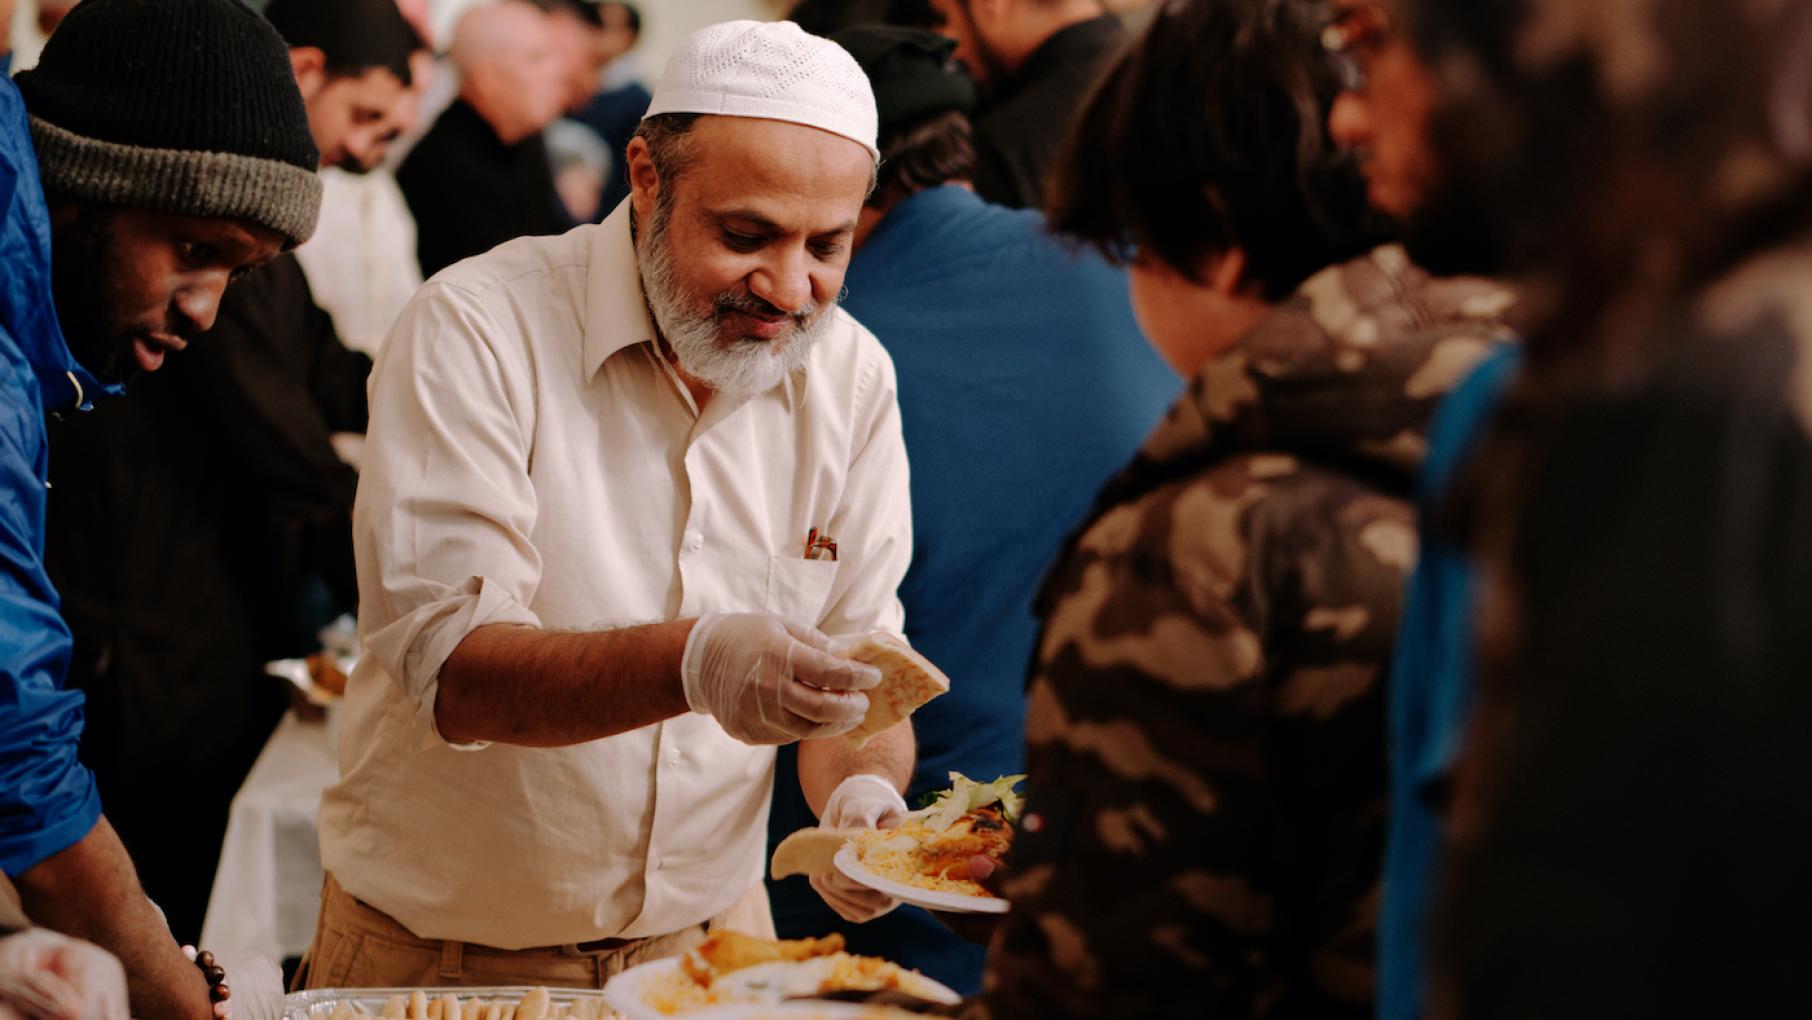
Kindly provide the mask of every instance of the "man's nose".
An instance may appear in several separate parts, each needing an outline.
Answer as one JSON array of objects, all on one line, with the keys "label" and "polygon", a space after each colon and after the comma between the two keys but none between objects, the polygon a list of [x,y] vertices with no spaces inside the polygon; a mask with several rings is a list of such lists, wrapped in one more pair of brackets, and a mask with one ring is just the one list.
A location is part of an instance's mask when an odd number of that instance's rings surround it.
[{"label": "man's nose", "polygon": [[812,288],[810,270],[803,249],[777,252],[761,267],[751,275],[750,291],[784,313],[797,314],[811,303]]},{"label": "man's nose", "polygon": [[1371,130],[1369,109],[1365,100],[1356,92],[1346,91],[1338,95],[1330,109],[1328,121],[1329,135],[1336,144],[1345,149],[1356,149],[1364,147],[1370,140]]},{"label": "man's nose", "polygon": [[206,332],[215,322],[224,292],[231,279],[229,272],[221,271],[207,274],[206,278],[189,284],[179,291],[173,303],[180,317],[188,322],[197,333]]}]

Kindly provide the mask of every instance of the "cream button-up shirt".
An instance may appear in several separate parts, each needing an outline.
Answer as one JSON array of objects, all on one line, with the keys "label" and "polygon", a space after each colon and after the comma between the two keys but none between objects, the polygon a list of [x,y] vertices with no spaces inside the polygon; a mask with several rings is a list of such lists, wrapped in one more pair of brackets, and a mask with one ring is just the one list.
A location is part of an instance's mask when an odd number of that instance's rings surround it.
[{"label": "cream button-up shirt", "polygon": [[[755,399],[712,398],[702,415],[655,345],[633,257],[626,204],[602,224],[551,237],[519,239],[437,274],[405,308],[381,352],[371,383],[371,425],[355,515],[363,655],[348,684],[341,738],[341,780],[324,795],[320,817],[323,862],[347,892],[392,916],[418,935],[510,949],[670,933],[722,913],[761,879],[775,750],[736,742],[711,718],[695,714],[565,749],[449,745],[432,725],[439,669],[467,633],[490,623],[588,631],[696,616],[711,610],[768,611],[837,634],[903,627],[896,590],[911,557],[908,474],[891,362],[875,338],[841,310],[804,370]],[[837,542],[838,560],[805,558],[812,529]]]}]

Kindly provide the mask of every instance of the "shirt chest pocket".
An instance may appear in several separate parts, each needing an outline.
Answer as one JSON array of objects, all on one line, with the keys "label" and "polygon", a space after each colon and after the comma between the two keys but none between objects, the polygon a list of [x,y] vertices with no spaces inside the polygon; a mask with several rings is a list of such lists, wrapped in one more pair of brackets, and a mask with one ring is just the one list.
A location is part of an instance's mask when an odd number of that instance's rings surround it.
[{"label": "shirt chest pocket", "polygon": [[838,566],[838,562],[826,560],[811,560],[776,555],[768,558],[767,581],[764,606],[767,611],[792,622],[815,627],[822,616],[831,593]]}]

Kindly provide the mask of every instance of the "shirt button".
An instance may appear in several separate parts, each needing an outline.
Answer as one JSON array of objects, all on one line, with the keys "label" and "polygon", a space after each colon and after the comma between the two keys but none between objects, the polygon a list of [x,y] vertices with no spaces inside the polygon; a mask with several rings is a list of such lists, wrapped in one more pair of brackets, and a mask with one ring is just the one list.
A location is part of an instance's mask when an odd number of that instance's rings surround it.
[{"label": "shirt button", "polygon": [[653,868],[657,871],[663,870],[664,866],[664,857],[656,856],[652,861]]},{"label": "shirt button", "polygon": [[686,549],[695,551],[702,547],[703,541],[702,533],[694,532],[688,535],[685,540]]},{"label": "shirt button", "polygon": [[683,760],[683,753],[677,750],[669,752],[669,763],[678,766]]}]

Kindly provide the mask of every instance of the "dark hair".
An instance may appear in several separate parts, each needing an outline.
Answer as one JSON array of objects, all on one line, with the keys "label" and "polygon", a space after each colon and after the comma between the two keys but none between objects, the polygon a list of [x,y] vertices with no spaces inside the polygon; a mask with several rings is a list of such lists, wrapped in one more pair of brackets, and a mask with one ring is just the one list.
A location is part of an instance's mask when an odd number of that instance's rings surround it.
[{"label": "dark hair", "polygon": [[1121,264],[1138,255],[1153,257],[1195,280],[1205,257],[1237,248],[1244,252],[1247,277],[1272,301],[1287,294],[1312,273],[1365,251],[1384,238],[1380,220],[1367,206],[1364,184],[1351,157],[1335,148],[1327,134],[1327,115],[1339,87],[1332,67],[1319,50],[1305,0],[1175,0],[1162,6],[1139,38],[1115,59],[1084,108],[1048,179],[1047,207],[1052,229],[1093,245]]},{"label": "dark hair", "polygon": [[271,0],[262,13],[292,49],[302,47],[320,48],[324,56],[324,71],[330,80],[362,76],[378,68],[392,72],[405,87],[412,85],[411,56],[426,47],[414,27],[404,18],[394,0]]},{"label": "dark hair", "polygon": [[976,160],[970,123],[966,115],[957,110],[949,110],[922,119],[882,135],[879,145],[881,156],[877,184],[867,204],[880,207],[929,188],[972,177]]},{"label": "dark hair", "polygon": [[664,183],[678,180],[695,159],[690,139],[687,137],[701,115],[694,113],[665,113],[648,117],[641,121],[631,138],[643,138],[649,149],[650,156],[657,173]]},{"label": "dark hair", "polygon": [[592,28],[603,28],[603,22],[599,5],[591,0],[528,0],[531,4],[550,14],[566,14]]},{"label": "dark hair", "polygon": [[942,20],[926,0],[799,0],[786,17],[808,32],[826,37],[848,28],[869,25],[890,25],[898,27],[936,28]]},{"label": "dark hair", "polygon": [[637,5],[626,0],[604,0],[596,5],[600,13],[599,23],[602,24],[601,10],[605,8],[620,8],[625,12],[627,26],[633,36],[639,37],[642,27],[642,15]]}]

